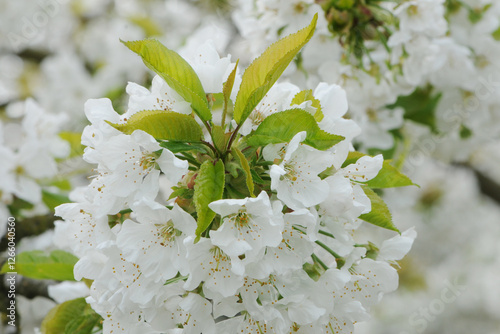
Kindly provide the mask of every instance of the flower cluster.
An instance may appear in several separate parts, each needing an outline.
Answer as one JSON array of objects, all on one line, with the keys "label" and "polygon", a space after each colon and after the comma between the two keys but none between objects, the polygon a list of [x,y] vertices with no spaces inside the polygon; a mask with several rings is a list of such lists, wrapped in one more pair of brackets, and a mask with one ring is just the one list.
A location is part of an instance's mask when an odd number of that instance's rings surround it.
[{"label": "flower cluster", "polygon": [[498,122],[490,121],[498,118],[498,62],[495,55],[500,47],[498,14],[500,7],[496,1],[447,1],[443,0],[381,1],[376,0],[358,1],[277,1],[256,0],[238,2],[233,19],[246,45],[251,45],[250,54],[257,54],[265,43],[273,42],[283,33],[294,29],[314,13],[320,13],[317,32],[296,63],[298,71],[291,71],[287,74],[310,88],[320,81],[341,85],[346,91],[349,103],[349,115],[363,130],[355,141],[364,150],[378,150],[403,149],[397,144],[400,138],[419,141],[423,139],[406,128],[410,122],[426,127],[425,138],[439,133],[439,138],[432,140],[437,144],[443,143],[445,150],[437,150],[436,156],[447,161],[467,161],[479,147],[493,138],[498,141]]},{"label": "flower cluster", "polygon": [[53,192],[58,193],[57,177],[59,172],[58,163],[62,158],[66,158],[70,152],[70,145],[60,135],[61,128],[68,119],[63,115],[51,114],[42,109],[34,100],[29,99],[24,102],[11,104],[7,110],[7,114],[12,118],[8,121],[0,121],[0,158],[2,162],[0,166],[0,173],[2,177],[0,181],[0,237],[6,233],[7,219],[10,215],[22,212],[24,216],[30,216],[38,214],[44,214],[49,211],[47,207],[49,198]]},{"label": "flower cluster", "polygon": [[[211,42],[201,46],[194,57],[183,58],[153,40],[126,42],[158,75],[153,81],[151,90],[130,82],[127,88],[130,97],[127,113],[117,114],[108,99],[89,100],[84,108],[91,125],[85,128],[82,138],[85,147],[84,160],[97,165],[90,185],[72,192],[73,202],[56,207],[56,214],[65,220],[56,222],[56,243],[79,257],[74,277],[93,281],[87,301],[103,319],[103,333],[352,333],[354,324],[368,319],[371,307],[379,302],[383,294],[393,291],[398,287],[398,275],[392,264],[408,253],[416,233],[410,230],[386,240],[378,246],[366,241],[358,231],[369,223],[397,231],[382,200],[372,189],[413,184],[380,156],[371,157],[352,150],[351,140],[361,131],[353,121],[343,118],[347,110],[346,94],[339,86],[320,83],[314,91],[303,91],[291,84],[273,84],[314,31],[315,18],[311,25],[273,45],[241,75],[230,57],[220,59]],[[241,82],[237,90],[233,85]]]},{"label": "flower cluster", "polygon": [[[164,312],[183,305],[178,316],[194,319],[186,310],[208,303],[204,314],[209,314],[221,331],[242,317],[256,317],[261,331],[291,318],[298,324],[292,330],[316,332],[297,320],[311,312],[326,312],[310,325],[325,324],[326,314],[341,314],[352,305],[334,301],[333,311],[313,291],[326,291],[320,283],[331,267],[352,276],[357,265],[370,259],[398,267],[392,260],[404,256],[414,232],[409,231],[394,241],[383,242],[393,233],[372,224],[393,229],[389,211],[378,195],[388,203],[401,231],[414,226],[420,235],[410,257],[400,263],[400,290],[371,311],[378,320],[356,326],[356,332],[424,331],[451,333],[466,329],[498,333],[497,260],[491,259],[498,235],[498,204],[486,201],[483,193],[497,199],[494,183],[500,184],[500,2],[491,0],[40,0],[2,4],[0,31],[0,236],[9,217],[15,217],[18,225],[16,270],[21,277],[55,280],[48,293],[57,304],[41,296],[34,299],[16,296],[22,332],[39,332],[36,328],[52,306],[56,307],[41,325],[41,332],[72,332],[84,322],[91,333],[102,332],[101,315],[106,327],[116,320],[124,331],[145,331],[151,325],[158,332],[168,331],[173,323],[163,324]],[[262,81],[258,86],[267,93],[252,95],[239,69],[246,66],[270,44],[308,24],[317,12],[318,18],[315,34],[269,91]],[[119,41],[155,37],[187,59],[204,89],[187,89],[197,93],[191,96],[172,80],[171,74],[148,63],[159,76],[153,77]],[[215,293],[213,275],[230,271],[256,292],[258,279],[262,291],[266,275],[307,282],[300,287],[307,298],[275,288],[276,303],[251,297],[239,288],[232,301]],[[207,240],[228,258],[229,265],[209,275],[187,262],[197,256],[191,247],[208,247]],[[77,276],[89,279],[74,283],[73,267],[78,258],[58,250],[53,252],[53,207],[70,201],[66,195],[78,185],[92,183],[71,193],[71,201],[57,210],[66,222],[57,222],[57,245],[83,258],[77,266]],[[438,308],[445,301],[436,299],[450,281],[458,291],[453,302]],[[395,173],[395,166],[409,175],[420,187],[369,190],[410,184]],[[229,52],[241,60],[233,79],[231,58],[218,56]],[[93,281],[92,304],[100,312],[97,315],[83,299]],[[352,316],[352,322],[364,319],[372,306],[360,301],[365,313]],[[123,286],[141,284],[137,294],[129,295]],[[262,236],[256,240],[238,236],[256,231]],[[290,297],[307,307],[296,312]],[[168,332],[184,332],[181,320]],[[161,248],[149,247],[152,234]],[[312,126],[339,137],[327,137]],[[110,99],[86,100],[104,95]]]}]

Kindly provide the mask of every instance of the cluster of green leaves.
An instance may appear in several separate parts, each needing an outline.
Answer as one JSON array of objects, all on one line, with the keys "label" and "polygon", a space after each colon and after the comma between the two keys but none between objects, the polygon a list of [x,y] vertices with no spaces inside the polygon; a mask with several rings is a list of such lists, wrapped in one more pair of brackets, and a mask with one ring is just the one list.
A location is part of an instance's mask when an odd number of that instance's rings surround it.
[{"label": "cluster of green leaves", "polygon": [[[147,110],[136,113],[124,124],[110,124],[122,132],[129,134],[136,130],[142,130],[150,134],[160,142],[162,147],[168,148],[181,159],[187,160],[193,173],[185,185],[175,187],[173,197],[177,199],[177,203],[197,218],[197,239],[219,224],[215,214],[207,205],[212,202],[224,198],[242,198],[255,195],[258,191],[269,188],[268,162],[262,160],[261,148],[270,144],[289,142],[297,133],[305,130],[307,134],[304,143],[320,150],[327,150],[345,138],[319,129],[318,123],[323,117],[320,103],[309,90],[298,93],[293,100],[296,105],[309,100],[316,109],[314,116],[303,109],[295,108],[272,114],[263,120],[256,130],[246,137],[241,137],[237,132],[258,104],[278,79],[289,64],[313,35],[317,19],[316,15],[309,26],[274,43],[244,71],[236,99],[233,104],[230,98],[236,73],[236,66],[223,86],[221,93],[207,94],[193,68],[180,56],[157,41],[150,39],[123,43],[142,58],[146,66],[163,78],[182,98],[191,103],[193,113],[189,115],[180,114],[173,111]],[[370,223],[397,231],[391,219],[389,210],[380,197],[371,189],[412,185],[411,181],[387,162],[378,177],[364,185],[365,191],[373,204],[372,212],[361,217]],[[223,116],[220,126],[212,122],[212,108],[214,99],[222,106]],[[353,163],[362,155],[354,151],[345,164]],[[237,126],[226,124],[226,116],[231,115]],[[205,140],[203,126],[211,139],[211,143]]]},{"label": "cluster of green leaves", "polygon": [[[207,94],[193,68],[180,56],[157,41],[150,39],[123,43],[142,58],[146,66],[158,74],[184,99],[191,104],[193,114],[189,115],[180,114],[173,111],[147,110],[136,113],[124,124],[110,124],[122,132],[129,134],[136,130],[142,130],[150,134],[160,142],[162,147],[168,148],[181,159],[187,160],[193,173],[194,184],[176,188],[175,193],[179,204],[195,215],[198,224],[196,234],[199,239],[214,223],[215,213],[208,207],[209,203],[222,198],[238,198],[255,195],[256,191],[266,188],[269,184],[269,179],[260,153],[261,147],[271,143],[282,143],[287,142],[300,131],[307,131],[306,144],[321,150],[329,148],[345,138],[321,131],[317,123],[320,114],[312,115],[302,109],[293,109],[274,114],[266,118],[253,134],[244,138],[239,135],[239,129],[258,104],[278,79],[289,64],[313,35],[317,19],[316,15],[309,26],[273,44],[245,70],[234,105],[230,98],[233,87],[237,68],[234,69],[218,94]],[[212,116],[213,100],[220,101],[223,111],[222,121],[220,125],[213,123]],[[225,123],[228,113],[237,124],[234,129],[231,122]],[[313,98],[305,92],[296,98],[306,100]],[[203,127],[212,141],[205,140]]]}]

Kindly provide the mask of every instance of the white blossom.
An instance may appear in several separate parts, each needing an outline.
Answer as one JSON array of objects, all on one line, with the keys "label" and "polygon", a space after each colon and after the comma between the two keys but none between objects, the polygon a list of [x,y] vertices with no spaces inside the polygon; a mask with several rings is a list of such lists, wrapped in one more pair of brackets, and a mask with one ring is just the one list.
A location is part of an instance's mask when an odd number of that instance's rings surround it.
[{"label": "white blossom", "polygon": [[[294,136],[288,145],[271,144],[266,147],[264,155],[267,160],[279,159],[281,163],[272,165],[270,171],[271,181],[271,189],[276,190],[278,198],[283,201],[286,205],[293,209],[307,208],[320,203],[328,196],[328,184],[317,175],[333,164],[333,156],[302,144],[306,137],[306,132],[301,132]],[[287,150],[280,156],[280,150]]]}]

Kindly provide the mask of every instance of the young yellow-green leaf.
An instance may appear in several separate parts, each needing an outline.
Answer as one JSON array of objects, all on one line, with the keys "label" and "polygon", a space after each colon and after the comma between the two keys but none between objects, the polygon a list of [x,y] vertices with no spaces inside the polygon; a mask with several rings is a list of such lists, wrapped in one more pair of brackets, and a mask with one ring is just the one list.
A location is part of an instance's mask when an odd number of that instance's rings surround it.
[{"label": "young yellow-green leaf", "polygon": [[223,92],[222,90],[224,103],[223,108],[223,113],[221,121],[222,127],[224,127],[226,117],[231,93],[233,89],[234,83],[235,78],[239,61],[239,58],[236,63],[234,68],[230,74],[227,80],[223,85]]},{"label": "young yellow-green leaf", "polygon": [[49,255],[42,251],[36,250],[21,253],[16,256],[15,270],[11,270],[6,262],[0,273],[12,272],[14,271],[23,276],[35,279],[50,279],[62,281],[68,280],[70,281],[74,281],[73,269],[75,264],[79,259],[72,254],[59,250],[52,251]]},{"label": "young yellow-green leaf", "polygon": [[246,178],[246,183],[251,197],[255,197],[254,192],[254,184],[250,168],[248,161],[244,155],[239,149],[234,146],[230,149],[235,153],[236,158],[237,156],[244,171]]},{"label": "young yellow-green leaf", "polygon": [[41,324],[41,333],[46,334],[60,333],[63,334],[91,334],[95,328],[99,326],[102,319],[86,302],[84,297],[70,300],[58,305],[51,309]]},{"label": "young yellow-green leaf", "polygon": [[212,202],[221,199],[223,194],[225,178],[225,170],[222,160],[218,160],[215,164],[211,161],[207,160],[201,166],[198,175],[195,180],[194,193],[193,197],[198,217],[197,220],[197,224],[196,235],[198,240],[201,235],[210,225],[216,214],[207,206]]},{"label": "young yellow-green leaf", "polygon": [[242,124],[252,111],[273,85],[300,50],[309,40],[312,36],[316,27],[317,17],[316,13],[309,26],[274,43],[260,56],[252,62],[250,66],[246,69],[242,77],[242,82],[235,102],[234,113],[234,118],[237,124]]},{"label": "young yellow-green leaf", "polygon": [[[384,160],[382,168],[379,172],[376,177],[364,183],[371,188],[384,188],[401,187],[405,186],[416,185],[407,176],[402,173],[395,167],[390,164],[392,160]],[[357,160],[366,155],[360,152],[355,151],[349,152],[348,156],[342,167],[355,163]]]},{"label": "young yellow-green leaf", "polygon": [[371,202],[371,211],[366,214],[362,214],[359,218],[372,224],[380,227],[395,231],[399,233],[399,231],[392,221],[392,216],[389,209],[386,204],[381,197],[376,194],[373,190],[367,187],[363,187],[364,192],[369,198]]},{"label": "young yellow-green leaf", "polygon": [[223,85],[223,91],[222,91],[224,98],[225,104],[230,99],[230,95],[231,95],[236,75],[237,69],[239,62],[239,58],[236,62],[234,69],[233,69],[225,83]]},{"label": "young yellow-green leaf", "polygon": [[357,162],[357,160],[366,155],[366,154],[356,151],[350,151],[346,159],[342,165],[342,168],[346,167],[348,165],[353,164]]},{"label": "young yellow-green leaf", "polygon": [[162,77],[171,88],[172,88],[191,105],[196,114],[204,121],[209,121],[212,117],[203,87],[199,78],[191,66],[180,55],[164,46],[159,41],[152,39],[126,42],[122,41],[129,49],[141,56],[146,66]]},{"label": "young yellow-green leaf", "polygon": [[385,160],[382,168],[379,172],[376,177],[372,179],[365,183],[368,186],[373,189],[378,188],[387,188],[408,186],[416,184],[411,181],[411,179],[402,173],[395,167],[390,164],[392,160]]},{"label": "young yellow-green leaf", "polygon": [[113,127],[126,134],[130,134],[137,130],[142,130],[149,134],[158,140],[168,140],[188,142],[199,142],[203,137],[203,133],[201,128],[192,116],[169,111],[157,110],[145,110],[134,114],[123,124],[116,124],[108,122]]},{"label": "young yellow-green leaf", "polygon": [[319,122],[323,119],[324,115],[323,116],[321,105],[319,100],[315,98],[311,89],[308,90],[304,90],[300,92],[295,95],[292,101],[292,105],[295,104],[299,105],[304,102],[309,101],[313,102],[312,103],[312,107],[316,108],[316,111],[314,115],[314,119],[318,122]]},{"label": "young yellow-green leaf", "polygon": [[320,129],[313,116],[303,109],[292,109],[268,115],[251,136],[247,138],[248,144],[252,146],[264,146],[271,143],[275,144],[277,143],[288,142],[298,133],[302,131],[306,131],[307,135],[304,143],[320,150],[325,150],[345,139],[344,137],[328,133]]},{"label": "young yellow-green leaf", "polygon": [[226,147],[226,136],[224,130],[221,126],[215,125],[212,128],[212,137],[215,146],[219,152],[224,152]]}]

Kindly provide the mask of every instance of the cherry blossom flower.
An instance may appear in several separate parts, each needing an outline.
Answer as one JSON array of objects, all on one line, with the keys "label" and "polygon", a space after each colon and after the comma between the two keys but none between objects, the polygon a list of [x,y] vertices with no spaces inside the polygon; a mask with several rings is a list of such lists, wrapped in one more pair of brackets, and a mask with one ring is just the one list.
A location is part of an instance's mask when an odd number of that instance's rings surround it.
[{"label": "cherry blossom flower", "polygon": [[[301,132],[294,136],[288,145],[275,144],[271,144],[267,146],[264,152],[265,159],[271,161],[275,159],[281,160],[279,164],[272,165],[270,170],[271,182],[271,189],[277,191],[277,196],[281,200],[288,206],[293,209],[307,208],[320,203],[328,196],[328,185],[326,181],[320,179],[318,174],[333,164],[333,155],[320,151],[300,143],[306,139],[306,132]],[[286,150],[281,157],[279,152],[284,149]]]},{"label": "cherry blossom flower", "polygon": [[[226,254],[230,256],[234,266],[238,266],[239,256],[245,255],[244,264],[253,261],[259,261],[256,257],[265,246],[276,247],[282,241],[283,220],[281,212],[281,206],[272,205],[266,192],[261,192],[257,198],[246,198],[241,200],[231,199],[215,201],[210,204],[210,208],[222,217],[222,224],[217,231],[210,231],[210,237],[213,244],[219,247]],[[242,270],[237,272],[243,274]]]}]

